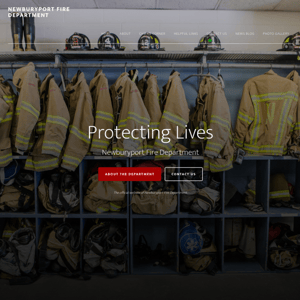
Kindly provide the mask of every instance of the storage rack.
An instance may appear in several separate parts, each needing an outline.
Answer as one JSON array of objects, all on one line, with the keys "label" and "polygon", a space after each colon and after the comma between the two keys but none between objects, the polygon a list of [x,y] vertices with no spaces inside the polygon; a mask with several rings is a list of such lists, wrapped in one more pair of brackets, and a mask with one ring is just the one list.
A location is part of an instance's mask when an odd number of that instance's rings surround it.
[{"label": "storage rack", "polygon": [[[269,206],[269,193],[270,175],[273,167],[277,165],[291,169],[296,183],[300,181],[300,168],[297,159],[287,156],[283,157],[269,156],[246,156],[242,166],[234,166],[233,170],[221,173],[222,186],[221,195],[222,207],[220,213],[207,216],[201,216],[196,214],[181,212],[180,207],[180,193],[178,197],[176,213],[162,216],[158,215],[139,215],[133,213],[130,205],[131,195],[127,195],[127,211],[123,213],[111,213],[97,214],[88,212],[83,209],[83,193],[82,186],[87,165],[92,161],[102,161],[115,159],[120,160],[120,158],[93,156],[86,156],[78,168],[80,188],[80,209],[78,213],[71,213],[66,216],[40,212],[41,205],[37,193],[37,187],[44,173],[34,172],[35,186],[35,211],[31,213],[12,213],[8,212],[0,213],[0,219],[23,217],[36,219],[36,244],[38,244],[42,222],[47,219],[65,218],[76,219],[80,224],[80,234],[83,242],[86,219],[97,218],[102,220],[117,219],[123,219],[127,225],[127,242],[130,250],[127,274],[175,274],[179,272],[179,228],[181,220],[188,218],[197,220],[209,230],[218,249],[218,267],[222,273],[231,272],[270,272],[267,267],[269,225],[273,218],[293,218],[295,228],[300,229],[300,211],[288,208],[274,208]],[[66,73],[68,68],[173,68],[196,68],[198,73],[204,68],[232,68],[255,69],[272,68],[277,69],[300,69],[300,63],[295,52],[231,52],[227,51],[213,52],[198,51],[176,52],[172,51],[150,52],[126,51],[122,52],[84,51],[57,51],[55,52],[34,52],[26,53],[4,52],[0,53],[0,69],[20,68],[30,61],[35,63],[36,68],[50,68],[63,69]],[[146,222],[155,227],[156,222],[168,229],[172,228],[176,258],[175,265],[170,267],[136,266],[132,250],[137,241],[135,231],[139,228],[136,224]],[[256,220],[257,254],[254,260],[244,262],[224,261],[224,242],[225,220],[232,218],[252,218]],[[243,207],[225,207],[224,203],[226,178],[233,176],[240,176],[250,168],[256,174],[257,184],[256,190],[257,202],[262,204],[264,209],[262,212],[254,213]],[[191,160],[195,166],[201,166],[204,157],[198,156],[175,156],[169,159],[179,167],[187,161]],[[126,166],[134,166],[139,160],[150,160],[155,158],[147,155],[146,157],[122,158],[121,159]],[[300,203],[300,185],[296,185],[295,200]],[[132,191],[132,182],[127,182],[127,189]],[[15,156],[14,159],[25,160],[26,156]],[[181,191],[178,183],[177,190]],[[85,61],[80,64],[76,61]],[[81,268],[83,267],[81,258]],[[131,61],[126,63],[122,61]]]}]

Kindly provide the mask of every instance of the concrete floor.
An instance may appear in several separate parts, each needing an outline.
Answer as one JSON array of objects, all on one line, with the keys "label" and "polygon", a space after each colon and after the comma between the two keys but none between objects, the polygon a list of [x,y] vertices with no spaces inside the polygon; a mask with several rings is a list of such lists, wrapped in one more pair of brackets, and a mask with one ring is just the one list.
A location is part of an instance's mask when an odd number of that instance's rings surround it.
[{"label": "concrete floor", "polygon": [[241,299],[246,300],[271,299],[269,300],[286,299],[291,300],[295,299],[300,300],[300,291],[299,287],[300,279],[300,273],[284,273],[282,274],[219,274],[214,277],[206,275],[192,275],[186,276],[172,275],[166,276],[146,275],[138,276],[134,275],[128,276],[123,275],[115,279],[109,279],[105,277],[95,276],[89,281],[85,281],[78,279],[70,279],[58,276],[42,276],[38,281],[31,285],[25,286],[9,286],[7,281],[0,280],[1,299],[9,300],[14,299],[26,300],[27,299],[33,300],[37,299],[42,300],[95,299],[102,299],[138,300],[179,299],[208,299],[237,300]]}]

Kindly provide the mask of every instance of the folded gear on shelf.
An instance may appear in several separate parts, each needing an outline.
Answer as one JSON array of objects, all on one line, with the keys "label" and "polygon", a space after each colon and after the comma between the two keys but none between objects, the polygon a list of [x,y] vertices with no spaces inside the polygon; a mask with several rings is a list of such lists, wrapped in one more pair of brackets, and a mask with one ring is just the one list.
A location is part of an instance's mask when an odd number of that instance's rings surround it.
[{"label": "folded gear on shelf", "polygon": [[217,249],[213,241],[213,237],[203,228],[196,222],[192,222],[188,220],[184,220],[180,228],[179,241],[181,253],[181,259],[183,259],[183,263],[180,264],[180,272],[187,273],[192,270],[199,272],[206,270],[210,275],[214,275],[218,272],[217,261]]},{"label": "folded gear on shelf", "polygon": [[65,171],[57,172],[53,172],[46,177],[42,179],[38,187],[38,198],[42,203],[45,209],[51,213],[57,214],[61,214],[73,212],[77,211],[79,208],[79,204],[80,200],[79,195],[79,181],[76,174],[73,172]]},{"label": "folded gear on shelf", "polygon": [[83,258],[85,263],[84,270],[88,273],[92,273],[96,267],[101,267],[109,278],[116,277],[119,272],[126,272],[127,268],[127,258],[128,254],[127,243],[127,232],[125,228],[113,221],[93,225],[86,235],[84,246],[84,251]]},{"label": "folded gear on shelf", "polygon": [[127,186],[127,182],[119,181],[98,181],[98,174],[94,174],[96,175],[91,176],[86,184],[87,188],[84,198],[83,206],[87,211],[95,212],[99,214],[107,212],[119,212],[127,206],[126,200],[127,198],[126,194]]},{"label": "folded gear on shelf", "polygon": [[12,234],[8,240],[4,239],[0,239],[0,271],[4,272],[9,280],[11,285],[25,284],[29,284],[34,282],[38,277],[35,267],[35,234],[32,228],[20,228]]},{"label": "folded gear on shelf", "polygon": [[29,210],[34,208],[34,176],[32,172],[28,171],[21,170],[16,176],[14,181],[10,185],[6,185],[0,186],[0,210],[4,211],[23,212],[29,211]]},{"label": "folded gear on shelf", "polygon": [[39,272],[44,272],[48,270],[52,270],[53,272],[58,273],[66,277],[75,278],[80,276],[79,266],[80,256],[80,233],[77,227],[71,225],[67,223],[59,223],[61,224],[48,225],[43,228],[41,233],[38,247],[39,253]]}]

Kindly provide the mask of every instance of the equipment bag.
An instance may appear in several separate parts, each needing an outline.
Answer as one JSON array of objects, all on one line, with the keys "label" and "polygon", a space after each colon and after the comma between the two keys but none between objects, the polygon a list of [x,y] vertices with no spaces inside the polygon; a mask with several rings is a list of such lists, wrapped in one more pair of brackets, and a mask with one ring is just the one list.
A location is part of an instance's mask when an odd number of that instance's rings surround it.
[{"label": "equipment bag", "polygon": [[79,181],[75,173],[66,171],[67,172],[56,172],[52,173],[49,177],[42,179],[40,184],[38,188],[38,195],[45,209],[52,213],[58,214],[69,213],[78,210],[79,206]]},{"label": "equipment bag", "polygon": [[12,235],[8,241],[1,239],[0,242],[0,270],[5,273],[13,276],[10,280],[10,284],[14,285],[21,284],[27,284],[32,283],[36,280],[38,276],[34,268],[35,260],[35,234],[31,228],[21,228]]},{"label": "equipment bag", "polygon": [[59,224],[54,224],[53,226],[49,225],[43,229],[41,235],[38,248],[39,250],[39,271],[44,272],[48,269],[50,269],[56,273],[66,277],[76,278],[80,276],[79,266],[80,252],[80,233],[78,229],[71,225],[67,223],[63,223]]},{"label": "equipment bag", "polygon": [[21,171],[16,177],[12,185],[3,185],[0,189],[0,209],[6,211],[11,210],[15,212],[20,211],[24,212],[30,209],[34,202],[34,178],[32,173],[27,171]]},{"label": "equipment bag", "polygon": [[126,192],[127,182],[117,181],[98,181],[98,174],[94,174],[89,180],[87,184],[88,187],[84,199],[84,208],[89,211],[99,213],[110,212],[119,212],[127,206],[126,199]]},{"label": "equipment bag", "polygon": [[117,277],[118,272],[126,272],[127,256],[128,251],[127,248],[127,236],[126,229],[114,222],[103,222],[95,225],[90,229],[86,237],[84,245],[84,253],[83,258],[86,264],[84,268],[85,272],[92,273],[94,269],[100,266],[109,278]]}]

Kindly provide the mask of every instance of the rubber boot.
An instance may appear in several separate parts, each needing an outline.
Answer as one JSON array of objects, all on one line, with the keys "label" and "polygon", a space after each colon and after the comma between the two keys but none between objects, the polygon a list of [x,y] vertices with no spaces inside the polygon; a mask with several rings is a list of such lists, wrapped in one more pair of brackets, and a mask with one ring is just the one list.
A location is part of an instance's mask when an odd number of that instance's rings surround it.
[{"label": "rubber boot", "polygon": [[34,46],[35,36],[35,32],[34,17],[24,17],[24,30],[25,44],[26,46],[25,51],[36,51],[35,44]]},{"label": "rubber boot", "polygon": [[22,43],[23,33],[22,17],[11,17],[11,30],[13,42],[13,51],[24,51]]}]

